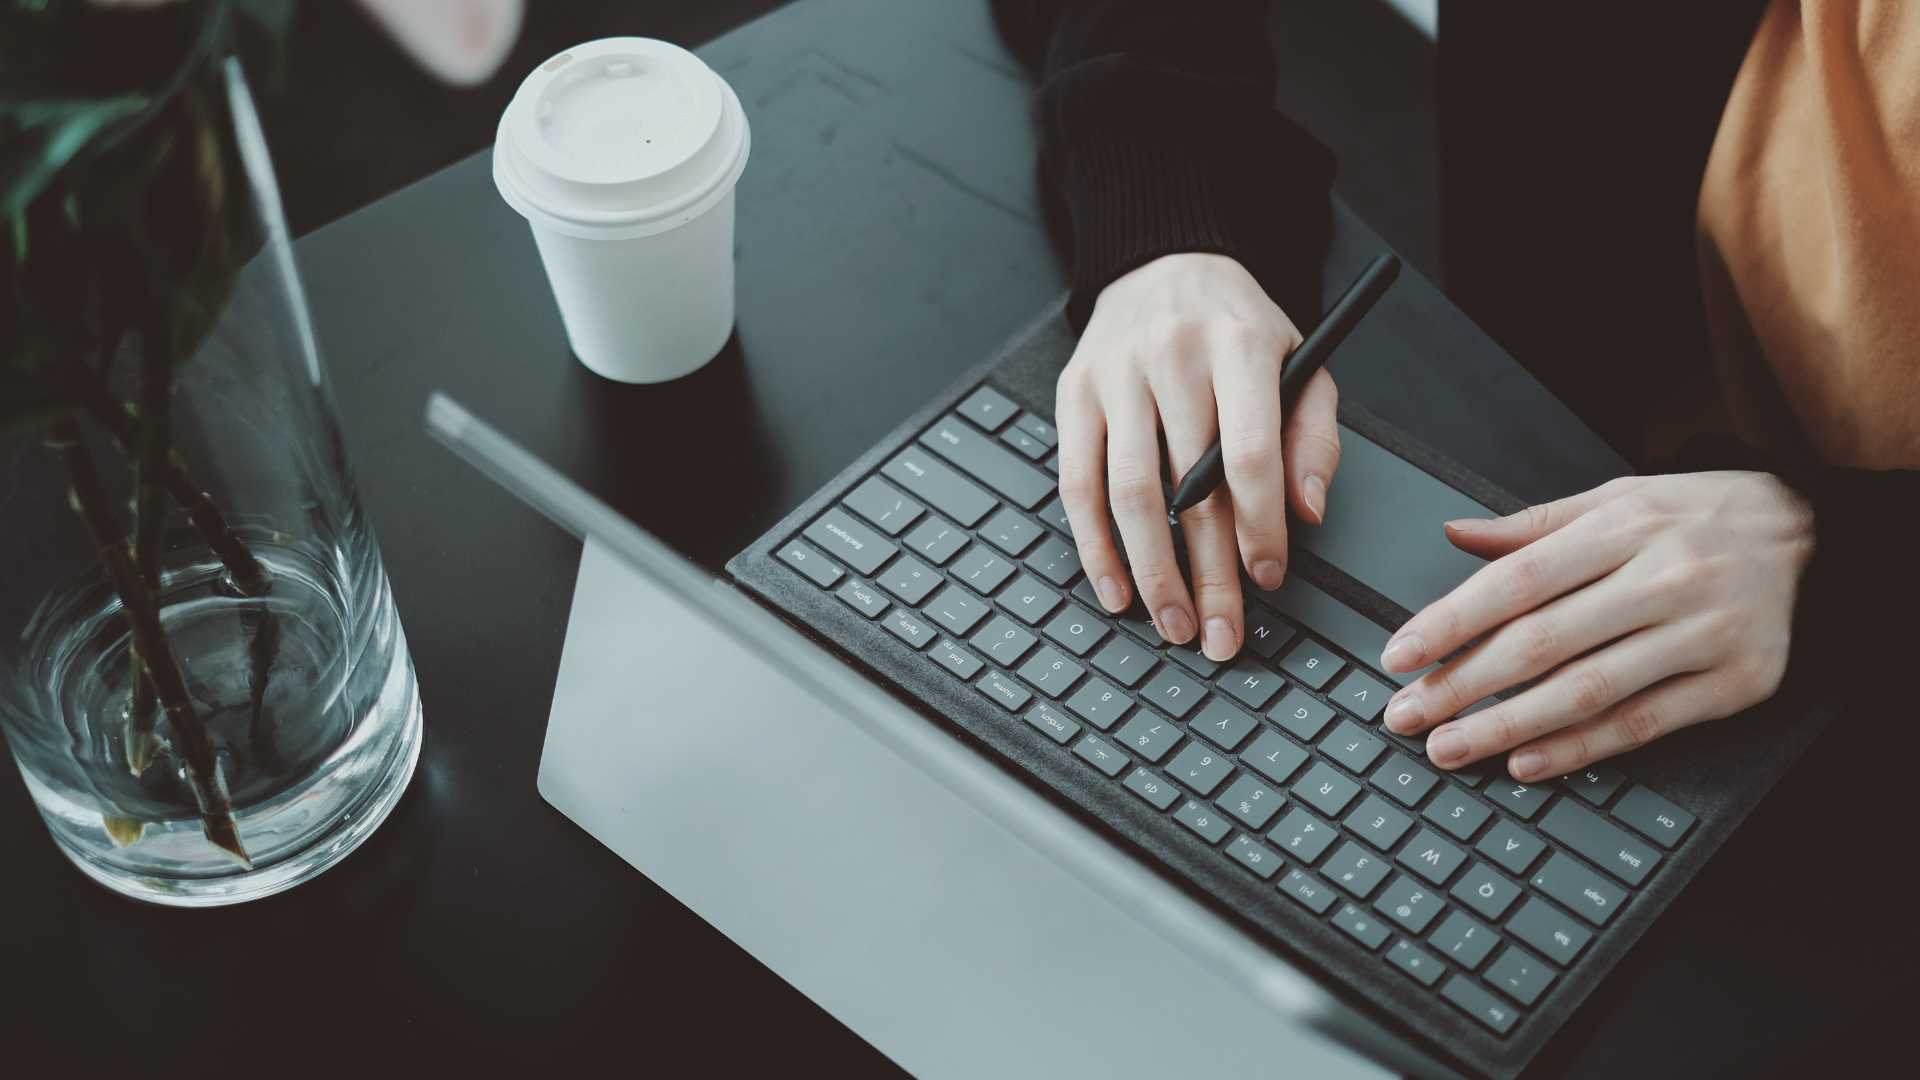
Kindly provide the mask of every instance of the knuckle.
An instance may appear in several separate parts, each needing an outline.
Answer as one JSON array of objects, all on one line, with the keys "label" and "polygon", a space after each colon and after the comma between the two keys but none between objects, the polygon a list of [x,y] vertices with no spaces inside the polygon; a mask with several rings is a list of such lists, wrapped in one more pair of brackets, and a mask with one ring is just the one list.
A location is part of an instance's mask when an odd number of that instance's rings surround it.
[{"label": "knuckle", "polygon": [[1638,701],[1620,712],[1616,724],[1625,748],[1632,749],[1647,745],[1662,734],[1663,722],[1658,709],[1649,701]]},{"label": "knuckle", "polygon": [[1572,669],[1567,673],[1568,683],[1567,693],[1569,701],[1575,710],[1583,715],[1597,712],[1613,700],[1612,683],[1602,667],[1590,664]]},{"label": "knuckle", "polygon": [[1213,567],[1195,568],[1193,583],[1197,592],[1207,594],[1218,594],[1237,590],[1238,583],[1237,572],[1230,566],[1225,568]]},{"label": "knuckle", "polygon": [[1434,674],[1433,685],[1437,692],[1434,696],[1440,699],[1434,703],[1439,705],[1444,715],[1456,713],[1470,703],[1470,699],[1466,696],[1467,690],[1460,680],[1460,673],[1456,667],[1448,665],[1440,668]]},{"label": "knuckle", "polygon": [[1114,464],[1109,477],[1112,504],[1118,512],[1150,512],[1155,502],[1160,496],[1158,480],[1152,474],[1134,463]]},{"label": "knuckle", "polygon": [[1178,577],[1173,568],[1156,561],[1137,561],[1132,568],[1135,583],[1143,594],[1167,600],[1178,584]]},{"label": "knuckle", "polygon": [[1518,743],[1521,735],[1520,726],[1510,709],[1490,710],[1482,714],[1490,747],[1503,749],[1512,747]]},{"label": "knuckle", "polygon": [[1257,426],[1238,427],[1226,435],[1222,445],[1223,460],[1228,469],[1237,473],[1251,474],[1270,466],[1279,460],[1278,440],[1273,433]]},{"label": "knuckle", "polygon": [[1516,603],[1529,603],[1541,597],[1546,585],[1546,568],[1538,556],[1526,551],[1522,551],[1507,557],[1500,581],[1502,590],[1509,600]]},{"label": "knuckle", "polygon": [[1546,618],[1528,618],[1514,624],[1511,631],[1514,639],[1514,648],[1522,663],[1535,669],[1556,660],[1559,641],[1556,631]]}]

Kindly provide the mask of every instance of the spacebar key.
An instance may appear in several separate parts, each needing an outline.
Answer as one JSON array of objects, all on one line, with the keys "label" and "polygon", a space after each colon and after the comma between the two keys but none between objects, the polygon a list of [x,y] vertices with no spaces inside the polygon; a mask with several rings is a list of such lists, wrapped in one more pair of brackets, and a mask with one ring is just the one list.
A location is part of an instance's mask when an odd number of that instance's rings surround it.
[{"label": "spacebar key", "polygon": [[947,417],[937,422],[920,437],[920,442],[937,454],[1025,509],[1033,509],[1050,496],[1056,487],[1053,479],[956,417]]}]

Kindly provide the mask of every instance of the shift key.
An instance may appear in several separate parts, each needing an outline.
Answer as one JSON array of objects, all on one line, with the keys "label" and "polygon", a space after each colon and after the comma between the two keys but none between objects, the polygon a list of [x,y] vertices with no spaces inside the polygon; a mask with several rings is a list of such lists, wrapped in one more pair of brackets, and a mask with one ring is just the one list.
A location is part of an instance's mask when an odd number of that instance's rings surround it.
[{"label": "shift key", "polygon": [[949,417],[938,421],[920,437],[920,442],[932,451],[1025,509],[1033,510],[1055,491],[1055,480],[1045,472],[1035,468],[1016,454],[967,424]]},{"label": "shift key", "polygon": [[1573,851],[1630,885],[1639,885],[1660,862],[1661,856],[1651,845],[1572,800],[1560,799],[1540,821],[1541,830],[1564,844]]}]

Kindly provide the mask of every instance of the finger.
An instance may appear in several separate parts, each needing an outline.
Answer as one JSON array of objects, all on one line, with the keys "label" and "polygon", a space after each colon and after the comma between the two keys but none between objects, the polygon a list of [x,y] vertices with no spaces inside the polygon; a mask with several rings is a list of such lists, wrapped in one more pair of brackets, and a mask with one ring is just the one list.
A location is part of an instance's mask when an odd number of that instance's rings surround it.
[{"label": "finger", "polygon": [[1103,395],[1108,425],[1108,486],[1109,498],[1131,568],[1133,583],[1162,637],[1177,644],[1191,640],[1196,630],[1192,604],[1175,560],[1161,486],[1158,413],[1146,384],[1132,382]]},{"label": "finger", "polygon": [[1074,535],[1081,563],[1103,605],[1112,613],[1123,612],[1130,603],[1126,568],[1114,543],[1107,510],[1105,478],[1106,423],[1097,401],[1081,380],[1063,375],[1056,392],[1056,424],[1060,458],[1059,492]]},{"label": "finger", "polygon": [[[1202,653],[1215,661],[1227,661],[1240,649],[1242,613],[1234,512],[1228,493],[1217,490],[1179,515],[1191,571],[1192,597],[1197,615]],[[1173,475],[1182,475],[1208,450],[1216,433],[1215,394],[1205,368],[1194,367],[1181,372],[1162,368],[1149,377],[1160,415]]]},{"label": "finger", "polygon": [[1284,496],[1281,407],[1278,390],[1279,342],[1263,348],[1243,347],[1221,358],[1214,371],[1214,389],[1225,473],[1240,557],[1250,577],[1263,589],[1279,588],[1287,567],[1287,533]]},{"label": "finger", "polygon": [[1604,578],[1549,603],[1498,628],[1486,638],[1392,695],[1383,719],[1390,730],[1409,735],[1447,720],[1472,704],[1520,684],[1612,640],[1661,621],[1672,614],[1676,603],[1670,592],[1636,589],[1630,579],[1635,574],[1631,563]]},{"label": "finger", "polygon": [[1331,376],[1323,369],[1313,376],[1287,414],[1283,436],[1288,500],[1297,515],[1316,524],[1324,521],[1327,495],[1340,460],[1340,447],[1337,422],[1338,390]]},{"label": "finger", "polygon": [[1390,639],[1380,658],[1388,672],[1410,671],[1448,655],[1481,634],[1616,569],[1630,557],[1634,549],[1630,533],[1590,515],[1480,569],[1465,582],[1409,619]]},{"label": "finger", "polygon": [[1592,510],[1637,485],[1641,478],[1627,476],[1560,500],[1529,506],[1512,514],[1490,519],[1467,518],[1446,522],[1444,528],[1449,541],[1461,549],[1485,559],[1498,558],[1555,532]]},{"label": "finger", "polygon": [[1670,623],[1638,632],[1566,666],[1527,691],[1434,729],[1427,739],[1428,756],[1434,764],[1451,769],[1496,754],[1593,717],[1655,682],[1705,665],[1697,633],[1690,628]]},{"label": "finger", "polygon": [[1698,672],[1674,676],[1627,698],[1593,718],[1519,747],[1508,759],[1509,772],[1516,780],[1529,781],[1559,776],[1644,745],[1661,736],[1695,723],[1727,717],[1743,706],[1734,705],[1723,692],[1715,672]]}]

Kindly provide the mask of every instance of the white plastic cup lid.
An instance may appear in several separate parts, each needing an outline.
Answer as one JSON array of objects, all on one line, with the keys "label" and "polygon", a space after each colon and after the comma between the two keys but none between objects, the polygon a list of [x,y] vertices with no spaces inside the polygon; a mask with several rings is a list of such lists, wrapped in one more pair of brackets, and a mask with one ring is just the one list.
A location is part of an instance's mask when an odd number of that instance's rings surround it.
[{"label": "white plastic cup lid", "polygon": [[545,62],[525,79],[502,117],[494,149],[493,174],[504,200],[529,220],[567,235],[606,239],[641,237],[666,231],[696,217],[726,195],[743,171],[749,152],[749,127],[734,91],[697,56],[671,43],[645,38],[607,38],[572,48]]}]

